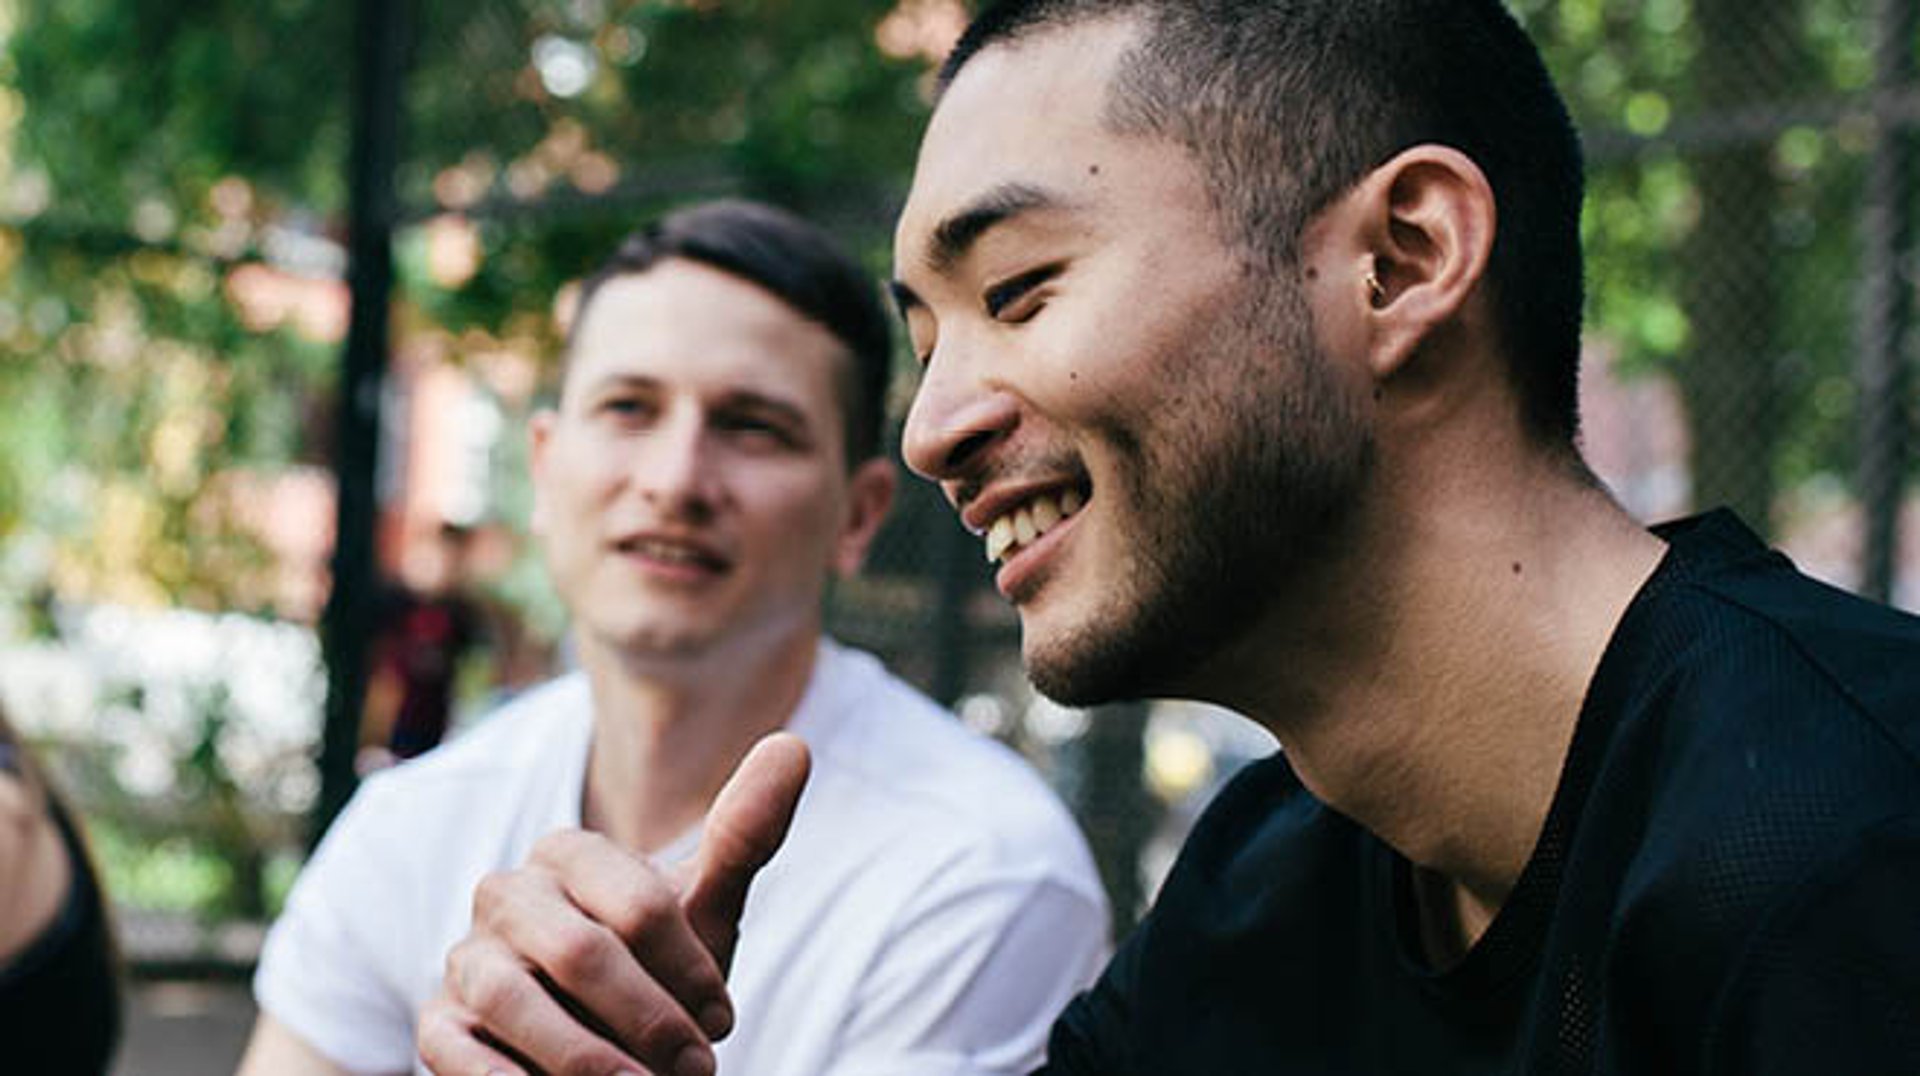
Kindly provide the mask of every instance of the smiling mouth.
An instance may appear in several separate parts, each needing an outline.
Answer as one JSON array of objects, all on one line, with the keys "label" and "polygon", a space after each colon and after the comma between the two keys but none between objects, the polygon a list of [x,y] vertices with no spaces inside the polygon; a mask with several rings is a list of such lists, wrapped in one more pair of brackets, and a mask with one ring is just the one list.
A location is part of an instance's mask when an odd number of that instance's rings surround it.
[{"label": "smiling mouth", "polygon": [[1078,489],[1068,489],[1042,494],[999,516],[987,528],[983,536],[986,558],[989,563],[1003,563],[1014,554],[1032,544],[1059,524],[1079,512],[1086,502],[1086,496]]},{"label": "smiling mouth", "polygon": [[617,542],[616,547],[620,553],[639,556],[665,565],[696,568],[716,572],[724,571],[729,566],[725,560],[708,550],[692,544],[663,538],[642,536]]}]

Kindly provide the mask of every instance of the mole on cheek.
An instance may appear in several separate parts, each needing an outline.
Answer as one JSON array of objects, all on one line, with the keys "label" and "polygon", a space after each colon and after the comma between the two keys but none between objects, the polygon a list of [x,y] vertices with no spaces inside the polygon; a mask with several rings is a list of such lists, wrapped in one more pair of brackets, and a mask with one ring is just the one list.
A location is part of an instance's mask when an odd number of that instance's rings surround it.
[{"label": "mole on cheek", "polygon": [[1099,164],[1093,164],[1088,167],[1088,174],[1095,176],[1099,175],[1101,170]]}]

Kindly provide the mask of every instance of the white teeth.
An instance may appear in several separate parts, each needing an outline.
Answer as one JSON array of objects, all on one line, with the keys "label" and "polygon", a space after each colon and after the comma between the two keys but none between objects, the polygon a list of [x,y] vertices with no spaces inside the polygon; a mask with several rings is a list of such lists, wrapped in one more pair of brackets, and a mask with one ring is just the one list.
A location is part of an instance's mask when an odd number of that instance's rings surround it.
[{"label": "white teeth", "polygon": [[633,549],[643,555],[652,559],[668,563],[682,564],[704,563],[704,557],[698,552],[687,547],[674,543],[650,539],[641,539],[633,544]]},{"label": "white teeth", "polygon": [[1015,535],[1013,525],[1008,518],[1003,516],[995,521],[986,533],[986,555],[989,562],[997,562],[1014,542]]},{"label": "white teeth", "polygon": [[1050,494],[1042,495],[1025,505],[996,519],[983,535],[988,562],[999,562],[1012,551],[1031,544],[1063,520],[1075,514],[1084,505],[1084,497],[1076,490],[1068,489],[1057,496]]}]

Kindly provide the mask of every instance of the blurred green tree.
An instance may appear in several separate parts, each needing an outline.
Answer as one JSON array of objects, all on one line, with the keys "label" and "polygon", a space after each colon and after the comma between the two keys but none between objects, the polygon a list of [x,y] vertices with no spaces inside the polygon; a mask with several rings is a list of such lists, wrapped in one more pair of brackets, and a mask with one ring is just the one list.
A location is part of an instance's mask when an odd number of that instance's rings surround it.
[{"label": "blurred green tree", "polygon": [[1856,0],[1630,0],[1516,0],[1515,8],[1542,45],[1589,143],[1590,195],[1584,225],[1588,253],[1590,334],[1615,349],[1623,372],[1662,371],[1675,377],[1687,407],[1693,502],[1732,505],[1758,526],[1767,527],[1779,492],[1820,475],[1846,475],[1851,462],[1852,282],[1859,277],[1855,213],[1866,142],[1846,106],[1867,88],[1872,72],[1865,7]]},{"label": "blurred green tree", "polygon": [[[167,0],[14,0],[7,5],[0,102],[0,391],[21,416],[0,435],[0,523],[30,519],[42,551],[30,567],[73,596],[271,609],[258,545],[224,492],[234,471],[327,460],[327,413],[344,316],[342,229],[352,26],[350,5],[294,0],[181,5]],[[872,0],[484,0],[424,0],[413,7],[415,29],[403,116],[402,215],[416,226],[403,243],[396,323],[403,337],[444,336],[449,356],[505,348],[550,355],[555,294],[645,214],[690,195],[732,190],[777,199],[840,224],[877,261],[925,107],[912,25],[888,55],[877,42],[882,23],[922,20],[943,5]],[[449,269],[437,225],[450,219],[473,249]]]},{"label": "blurred green tree", "polygon": [[[0,387],[17,418],[0,435],[0,531],[31,517],[42,550],[32,569],[79,590],[158,600],[259,605],[260,557],[220,493],[232,470],[324,462],[339,319],[310,316],[315,305],[337,304],[351,27],[347,6],[307,0],[180,5],[169,0],[8,0],[0,61]],[[404,115],[402,294],[397,316],[404,335],[442,337],[447,355],[503,349],[552,354],[554,295],[636,220],[678,198],[733,190],[783,201],[834,224],[879,267],[926,103],[926,71],[964,12],[951,0],[418,0]],[[1842,105],[1865,90],[1872,75],[1860,0],[1517,0],[1589,135],[1595,164],[1586,228],[1591,256],[1591,323],[1628,370],[1666,370],[1679,380],[1691,413],[1695,501],[1732,503],[1763,522],[1778,489],[1848,467],[1855,239],[1844,212],[1858,187],[1864,141]],[[449,260],[444,233],[468,248]]]}]

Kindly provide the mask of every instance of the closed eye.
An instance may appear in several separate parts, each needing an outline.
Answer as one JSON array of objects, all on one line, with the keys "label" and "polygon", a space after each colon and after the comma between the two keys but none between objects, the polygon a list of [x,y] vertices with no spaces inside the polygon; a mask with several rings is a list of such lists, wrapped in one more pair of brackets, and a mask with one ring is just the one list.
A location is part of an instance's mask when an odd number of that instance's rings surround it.
[{"label": "closed eye", "polygon": [[1064,264],[1056,262],[1019,273],[989,287],[983,297],[983,305],[988,315],[994,319],[1018,323],[1032,317],[1044,304],[1037,303],[1017,305],[1034,293],[1037,288],[1059,274]]}]

